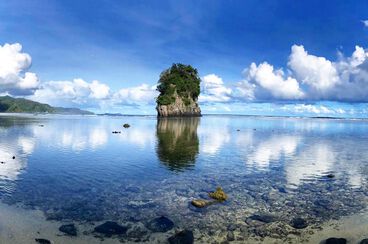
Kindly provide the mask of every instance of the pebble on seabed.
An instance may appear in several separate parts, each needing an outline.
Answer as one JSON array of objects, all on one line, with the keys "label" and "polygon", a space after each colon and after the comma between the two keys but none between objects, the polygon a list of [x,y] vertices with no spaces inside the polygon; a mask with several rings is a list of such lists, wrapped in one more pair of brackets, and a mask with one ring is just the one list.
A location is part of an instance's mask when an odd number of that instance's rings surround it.
[{"label": "pebble on seabed", "polygon": [[94,228],[94,232],[101,233],[99,234],[104,234],[107,236],[124,234],[127,232],[128,228],[124,226],[122,226],[115,222],[111,221],[106,221],[106,222]]},{"label": "pebble on seabed", "polygon": [[153,232],[166,232],[174,227],[174,223],[169,219],[163,216],[152,220],[146,224],[146,228],[147,228]]},{"label": "pebble on seabed", "polygon": [[46,239],[39,238],[37,239],[36,237],[35,241],[40,244],[51,244],[51,241],[50,241]]},{"label": "pebble on seabed", "polygon": [[190,244],[194,243],[194,236],[192,231],[190,230],[184,230],[178,233],[177,233],[169,238],[168,239],[169,243],[172,244]]},{"label": "pebble on seabed", "polygon": [[59,231],[60,231],[68,235],[73,236],[77,236],[77,230],[74,224],[65,224],[67,225],[63,225],[59,227]]},{"label": "pebble on seabed", "polygon": [[348,241],[344,238],[340,238],[330,237],[332,238],[328,238],[325,242],[325,244],[346,244],[347,242]]}]

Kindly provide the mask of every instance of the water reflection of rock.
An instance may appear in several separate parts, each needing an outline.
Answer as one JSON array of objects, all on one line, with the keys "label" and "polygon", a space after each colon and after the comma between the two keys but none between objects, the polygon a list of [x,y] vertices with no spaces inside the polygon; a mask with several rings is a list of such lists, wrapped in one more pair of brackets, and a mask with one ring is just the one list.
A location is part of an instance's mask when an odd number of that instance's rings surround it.
[{"label": "water reflection of rock", "polygon": [[197,130],[200,118],[177,118],[173,119],[169,118],[170,119],[159,119],[157,125],[157,136],[158,142],[156,150],[159,158],[164,165],[169,169],[175,171],[181,171],[194,166],[197,156],[199,152],[199,142],[197,134]]}]

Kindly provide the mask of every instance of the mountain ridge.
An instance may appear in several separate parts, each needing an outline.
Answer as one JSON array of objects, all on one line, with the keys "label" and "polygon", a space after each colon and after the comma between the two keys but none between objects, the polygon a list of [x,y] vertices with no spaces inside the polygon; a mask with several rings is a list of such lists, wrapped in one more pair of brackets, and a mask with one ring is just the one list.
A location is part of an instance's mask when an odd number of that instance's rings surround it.
[{"label": "mountain ridge", "polygon": [[0,96],[0,113],[40,113],[63,114],[75,114],[90,115],[94,114],[92,112],[75,108],[54,107],[48,104],[36,102],[28,99],[22,98],[16,98],[9,96]]}]

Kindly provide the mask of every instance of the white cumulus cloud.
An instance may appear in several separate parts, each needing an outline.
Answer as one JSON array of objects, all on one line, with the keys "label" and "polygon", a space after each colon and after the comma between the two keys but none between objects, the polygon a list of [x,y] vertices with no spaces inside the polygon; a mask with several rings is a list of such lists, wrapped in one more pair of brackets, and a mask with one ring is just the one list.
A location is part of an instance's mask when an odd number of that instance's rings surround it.
[{"label": "white cumulus cloud", "polygon": [[155,102],[155,97],[159,96],[156,90],[156,86],[151,86],[147,84],[143,84],[135,87],[125,88],[120,90],[114,94],[113,99],[115,103],[122,104],[151,104]]},{"label": "white cumulus cloud", "polygon": [[301,82],[307,85],[311,89],[309,94],[310,96],[327,97],[328,94],[340,81],[335,65],[330,61],[323,57],[319,57],[312,55],[308,54],[305,50],[303,46],[293,45],[291,49],[291,53],[288,64],[291,69],[294,73],[296,78]]},{"label": "white cumulus cloud", "polygon": [[50,103],[56,106],[79,106],[96,104],[100,100],[107,99],[110,94],[110,89],[107,85],[95,80],[91,82],[87,82],[82,79],[78,78],[71,81],[54,81],[44,82],[35,93],[28,98],[38,101],[46,103]]},{"label": "white cumulus cloud", "polygon": [[235,91],[232,95],[243,100],[260,101],[267,100],[271,101],[284,100],[293,100],[316,101],[320,100],[327,101],[350,102],[368,102],[368,51],[361,47],[356,46],[354,51],[350,57],[346,57],[340,52],[336,61],[331,61],[324,57],[309,54],[302,45],[292,45],[291,52],[287,65],[288,69],[288,75],[281,69],[275,70],[271,64],[264,62],[258,65],[254,63],[244,70],[245,79],[237,84]]},{"label": "white cumulus cloud", "polygon": [[210,74],[205,76],[202,78],[202,84],[201,93],[202,93],[199,98],[200,103],[201,102],[225,102],[230,100],[232,91],[231,88],[226,87],[223,82],[222,78],[214,74]]},{"label": "white cumulus cloud", "polygon": [[33,90],[37,88],[39,84],[39,80],[35,73],[27,72],[31,65],[32,61],[30,55],[26,53],[22,53],[22,46],[18,43],[13,44],[6,44],[2,46],[0,44],[0,92],[7,92],[15,95],[22,94],[29,94],[33,92]]},{"label": "white cumulus cloud", "polygon": [[[250,67],[246,72],[248,81],[257,85],[257,87],[271,94],[274,98],[279,99],[300,99],[304,97],[304,93],[300,90],[299,84],[297,80],[289,76],[286,77],[282,69],[274,70],[273,66],[265,62],[257,66],[255,63],[252,63]],[[260,91],[259,94],[262,98],[263,91]]]}]

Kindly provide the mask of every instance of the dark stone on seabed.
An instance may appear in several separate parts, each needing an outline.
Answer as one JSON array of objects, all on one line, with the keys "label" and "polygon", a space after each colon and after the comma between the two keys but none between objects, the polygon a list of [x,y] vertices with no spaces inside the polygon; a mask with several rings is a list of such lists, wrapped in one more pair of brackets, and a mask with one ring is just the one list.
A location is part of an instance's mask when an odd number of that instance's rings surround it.
[{"label": "dark stone on seabed", "polygon": [[346,244],[347,242],[348,241],[344,238],[337,238],[331,237],[333,238],[328,238],[325,242],[325,244]]},{"label": "dark stone on seabed", "polygon": [[59,231],[60,231],[68,235],[73,236],[77,236],[77,230],[74,224],[66,224],[68,225],[64,225],[60,226]]},{"label": "dark stone on seabed", "polygon": [[359,244],[368,244],[368,239],[364,239],[362,240],[361,240]]},{"label": "dark stone on seabed", "polygon": [[178,233],[177,233],[169,238],[168,239],[169,243],[172,244],[190,244],[194,243],[194,236],[192,231],[188,230],[184,230]]},{"label": "dark stone on seabed", "polygon": [[124,234],[126,233],[128,228],[120,225],[115,222],[111,221],[108,221],[94,228],[94,232],[100,233],[103,234],[110,236],[113,235],[117,235]]},{"label": "dark stone on seabed", "polygon": [[234,233],[230,231],[230,232],[227,233],[227,241],[234,241],[235,239]]},{"label": "dark stone on seabed", "polygon": [[307,227],[308,225],[307,221],[302,218],[298,217],[296,218],[294,218],[291,222],[291,226],[297,229],[302,229]]},{"label": "dark stone on seabed", "polygon": [[260,222],[268,223],[276,221],[276,217],[272,215],[264,214],[255,214],[249,217],[249,218],[253,220],[262,221]]},{"label": "dark stone on seabed", "polygon": [[39,238],[38,240],[36,237],[35,241],[40,244],[51,244],[51,241],[50,241],[46,239]]},{"label": "dark stone on seabed", "polygon": [[146,227],[150,230],[154,232],[166,232],[174,227],[174,223],[169,219],[163,216],[152,220],[146,224]]}]

